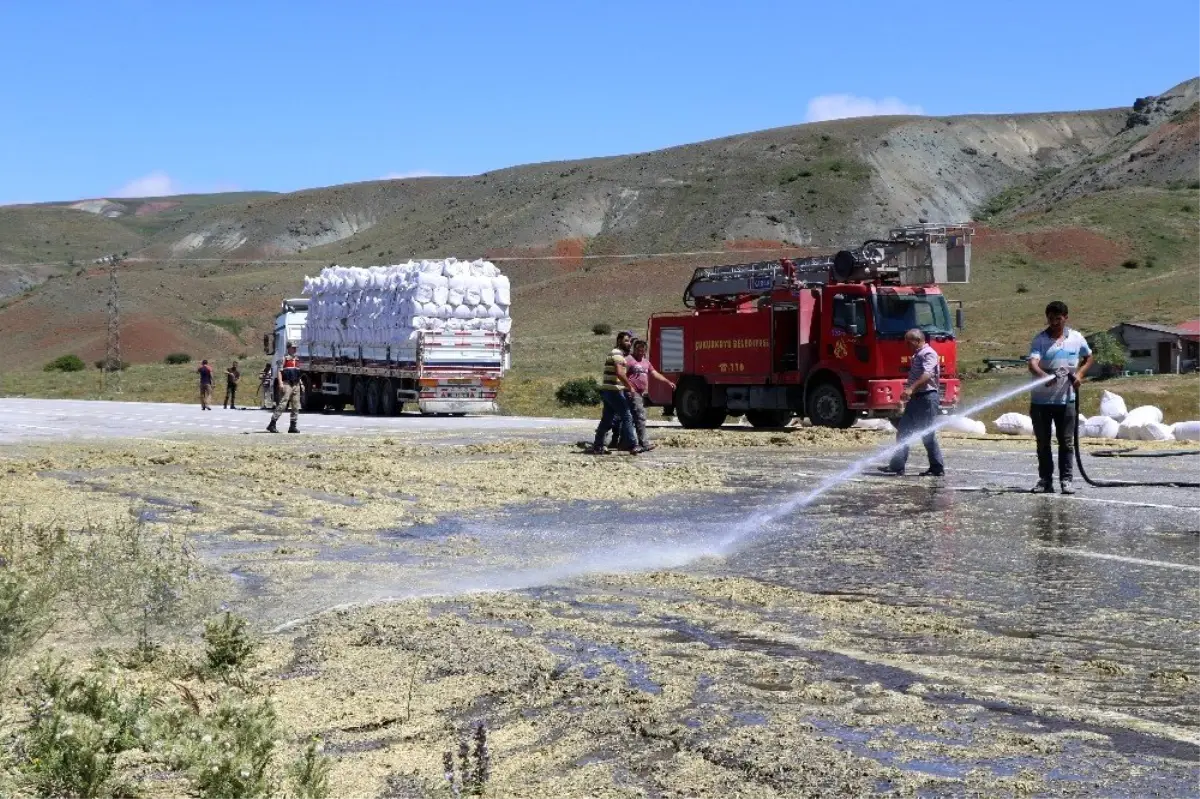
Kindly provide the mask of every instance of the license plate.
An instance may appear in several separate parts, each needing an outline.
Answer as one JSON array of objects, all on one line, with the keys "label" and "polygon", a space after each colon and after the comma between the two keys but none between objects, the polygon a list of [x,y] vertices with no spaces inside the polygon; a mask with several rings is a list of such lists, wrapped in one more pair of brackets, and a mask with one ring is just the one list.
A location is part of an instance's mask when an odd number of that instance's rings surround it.
[{"label": "license plate", "polygon": [[439,388],[438,393],[438,398],[455,399],[471,399],[480,397],[478,388]]}]

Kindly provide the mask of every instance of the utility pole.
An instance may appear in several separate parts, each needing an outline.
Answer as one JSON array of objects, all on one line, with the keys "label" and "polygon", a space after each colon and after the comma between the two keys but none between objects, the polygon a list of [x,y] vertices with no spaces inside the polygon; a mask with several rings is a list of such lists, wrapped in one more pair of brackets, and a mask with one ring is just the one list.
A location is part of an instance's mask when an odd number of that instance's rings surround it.
[{"label": "utility pole", "polygon": [[107,388],[106,377],[111,370],[113,376],[114,393],[122,394],[121,380],[122,362],[120,335],[120,299],[117,269],[122,260],[121,256],[114,254],[106,259],[109,265],[109,291],[107,305],[107,343],[106,354],[102,369],[102,391]]}]

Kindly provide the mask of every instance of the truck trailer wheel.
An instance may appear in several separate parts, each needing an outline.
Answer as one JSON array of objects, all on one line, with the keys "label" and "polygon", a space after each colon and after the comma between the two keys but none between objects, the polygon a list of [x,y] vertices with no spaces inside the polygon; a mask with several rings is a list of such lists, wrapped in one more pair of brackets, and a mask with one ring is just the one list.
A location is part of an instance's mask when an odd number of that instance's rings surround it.
[{"label": "truck trailer wheel", "polygon": [[792,411],[783,409],[746,410],[745,417],[753,428],[785,428],[792,418]]},{"label": "truck trailer wheel", "polygon": [[711,395],[709,387],[703,381],[692,379],[681,384],[676,391],[674,409],[677,417],[682,427],[692,429],[710,427],[708,422],[711,415],[710,400]]},{"label": "truck trailer wheel", "polygon": [[368,381],[366,388],[366,403],[368,415],[377,416],[381,414],[381,381],[374,378]]},{"label": "truck trailer wheel", "polygon": [[357,415],[367,415],[366,388],[366,384],[364,380],[360,379],[355,381],[352,392],[352,404]]},{"label": "truck trailer wheel", "polygon": [[397,414],[397,406],[395,389],[394,385],[390,379],[383,379],[380,385],[380,407],[381,415],[386,416],[393,416]]},{"label": "truck trailer wheel", "polygon": [[813,425],[845,429],[849,427],[855,422],[855,414],[848,407],[842,389],[836,384],[829,382],[821,382],[809,391],[806,404],[807,414]]}]

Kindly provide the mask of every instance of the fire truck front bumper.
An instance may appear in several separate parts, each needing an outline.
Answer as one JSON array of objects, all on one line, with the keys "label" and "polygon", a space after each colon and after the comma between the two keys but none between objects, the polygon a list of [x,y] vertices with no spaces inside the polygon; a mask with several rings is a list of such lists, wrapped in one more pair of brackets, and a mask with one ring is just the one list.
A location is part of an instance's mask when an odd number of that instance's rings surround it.
[{"label": "fire truck front bumper", "polygon": [[[859,408],[874,413],[884,413],[898,410],[901,405],[900,397],[905,385],[905,379],[868,381],[865,406],[860,404]],[[960,381],[956,379],[943,379],[941,383],[940,407],[945,410],[953,409],[959,402]]]}]

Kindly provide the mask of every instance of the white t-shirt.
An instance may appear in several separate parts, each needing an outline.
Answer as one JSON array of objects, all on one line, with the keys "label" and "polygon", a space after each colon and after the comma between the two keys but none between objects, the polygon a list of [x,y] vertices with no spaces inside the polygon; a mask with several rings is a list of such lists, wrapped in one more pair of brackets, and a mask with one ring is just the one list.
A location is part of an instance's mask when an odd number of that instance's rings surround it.
[{"label": "white t-shirt", "polygon": [[[1081,361],[1091,354],[1091,349],[1082,335],[1077,331],[1065,326],[1061,337],[1055,339],[1044,329],[1032,342],[1029,356],[1030,360],[1040,360],[1040,368],[1048,374],[1053,374],[1060,368],[1067,367],[1073,374],[1077,369]],[[1074,390],[1070,380],[1057,380],[1033,389],[1031,393],[1031,403],[1041,405],[1063,405],[1074,402]]]}]

